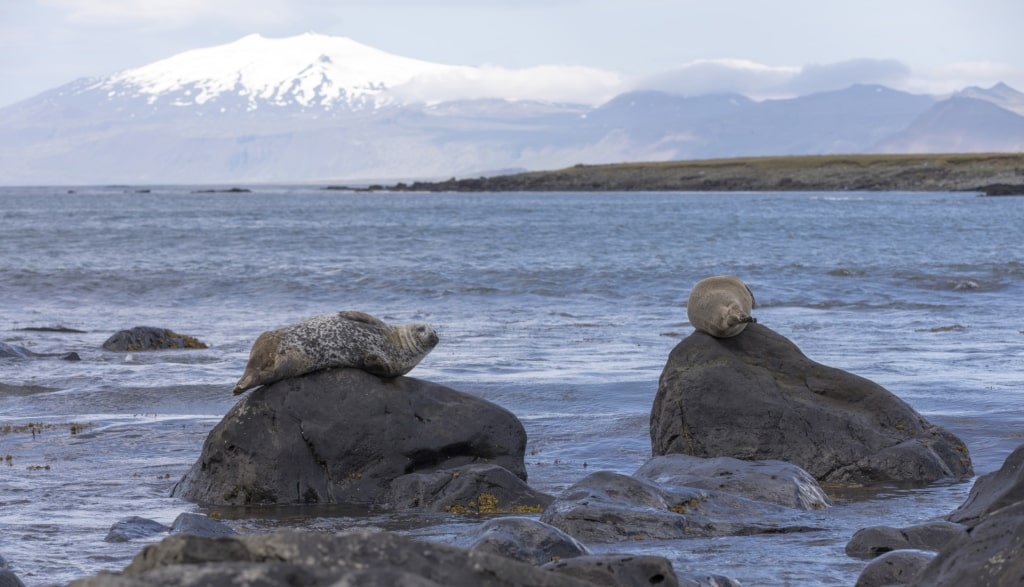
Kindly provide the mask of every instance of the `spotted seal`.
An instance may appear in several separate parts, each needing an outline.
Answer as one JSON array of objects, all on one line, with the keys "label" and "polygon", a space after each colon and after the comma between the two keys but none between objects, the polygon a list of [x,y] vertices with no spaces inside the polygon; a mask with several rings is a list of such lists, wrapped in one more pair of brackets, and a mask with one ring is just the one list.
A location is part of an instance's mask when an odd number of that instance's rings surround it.
[{"label": "spotted seal", "polygon": [[748,323],[753,323],[757,320],[749,314],[755,306],[755,299],[749,287],[739,278],[732,276],[713,276],[700,281],[692,288],[687,305],[688,319],[696,329],[718,338],[728,338],[740,334]]},{"label": "spotted seal", "polygon": [[344,311],[313,317],[283,328],[262,333],[254,343],[244,373],[233,389],[235,396],[252,388],[330,367],[354,367],[385,378],[396,377],[408,373],[435,347],[439,339],[434,329],[426,324],[410,324],[391,326],[371,315],[355,311]]}]

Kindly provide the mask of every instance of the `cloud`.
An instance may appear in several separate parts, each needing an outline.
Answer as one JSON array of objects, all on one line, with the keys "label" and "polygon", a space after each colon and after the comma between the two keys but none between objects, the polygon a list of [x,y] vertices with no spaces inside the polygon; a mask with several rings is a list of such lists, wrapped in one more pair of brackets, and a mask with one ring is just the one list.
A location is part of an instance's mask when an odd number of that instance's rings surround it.
[{"label": "cloud", "polygon": [[799,73],[785,84],[786,89],[795,94],[802,94],[843,89],[855,84],[879,84],[891,87],[903,87],[910,78],[912,73],[910,68],[899,61],[890,59],[883,60],[875,59],[855,59],[829,64],[811,64],[803,66]]},{"label": "cloud", "polygon": [[519,69],[513,69],[494,66],[483,66],[476,68],[466,67],[440,74],[417,77],[404,84],[392,88],[388,93],[402,101],[436,103],[450,100],[484,98],[505,98],[517,100],[538,100],[552,102],[566,102],[596,105],[605,102],[626,89],[625,78],[620,74],[604,70],[574,66],[542,66]]},{"label": "cloud", "polygon": [[735,59],[711,59],[694,61],[672,70],[637,78],[632,85],[635,90],[655,90],[682,95],[697,95],[719,93],[739,93],[755,98],[772,96],[778,93],[782,87],[799,74],[800,68],[787,66],[770,66],[747,60]]}]

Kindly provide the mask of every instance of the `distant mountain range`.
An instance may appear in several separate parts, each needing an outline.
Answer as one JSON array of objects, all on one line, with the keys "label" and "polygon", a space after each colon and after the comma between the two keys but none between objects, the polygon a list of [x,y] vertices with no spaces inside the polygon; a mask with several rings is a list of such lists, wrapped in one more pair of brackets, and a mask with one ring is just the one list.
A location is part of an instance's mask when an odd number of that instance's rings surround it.
[{"label": "distant mountain range", "polygon": [[0,110],[0,184],[347,182],[478,176],[502,171],[562,168],[577,164],[751,156],[847,153],[1024,152],[1024,95],[1002,83],[988,89],[968,88],[948,97],[909,94],[872,84],[784,99],[756,101],[737,94],[682,96],[652,91],[629,92],[597,105],[494,98],[429,100],[430,94],[456,96],[459,88],[487,76],[478,68],[437,64],[391,55],[344,38],[310,34],[284,39],[267,39],[254,34],[224,46],[191,51],[101,79],[81,79]]}]

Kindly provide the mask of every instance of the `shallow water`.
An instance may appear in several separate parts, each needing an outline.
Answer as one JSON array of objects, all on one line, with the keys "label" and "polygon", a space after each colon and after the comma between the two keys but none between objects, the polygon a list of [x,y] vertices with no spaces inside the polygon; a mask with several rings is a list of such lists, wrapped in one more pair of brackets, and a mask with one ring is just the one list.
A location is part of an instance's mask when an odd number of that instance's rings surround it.
[{"label": "shallow water", "polygon": [[[15,428],[0,435],[0,477],[0,551],[27,585],[67,581],[105,569],[121,569],[147,540],[115,545],[102,541],[113,522],[135,514],[168,524],[182,511],[201,511],[168,492],[197,458],[207,432],[237,400],[230,393],[257,333],[324,312],[359,308],[390,322],[426,321],[436,326],[442,341],[412,375],[484,397],[519,415],[529,435],[527,465],[531,486],[554,494],[596,469],[632,473],[649,457],[648,417],[660,373],[670,349],[690,332],[684,305],[691,285],[707,275],[731,273],[746,279],[758,299],[758,321],[790,338],[812,359],[871,378],[965,440],[979,474],[995,470],[1024,437],[1020,407],[1024,394],[1024,252],[1019,242],[1024,199],[940,193],[638,194],[347,194],[302,187],[259,187],[249,194],[193,194],[189,188],[118,188],[0,188],[0,341],[41,353],[78,352],[80,363],[55,358],[0,359],[0,425]],[[729,575],[751,585],[852,585],[865,562],[847,558],[842,550],[856,528],[877,524],[911,524],[942,516],[964,500],[969,482],[844,499],[835,508],[806,514],[806,524],[829,529],[816,533],[604,545],[597,550],[655,553],[670,557],[678,569]],[[414,514],[373,515],[336,507],[224,511],[230,524],[243,531],[263,531],[282,526],[334,530],[355,526],[387,527],[430,539],[452,539],[479,518]],[[99,346],[114,331],[138,325],[160,326],[196,336],[211,345],[207,350],[133,354],[104,352]],[[40,332],[23,328],[59,325],[85,332]],[[35,436],[24,426],[30,422],[43,425]]]}]

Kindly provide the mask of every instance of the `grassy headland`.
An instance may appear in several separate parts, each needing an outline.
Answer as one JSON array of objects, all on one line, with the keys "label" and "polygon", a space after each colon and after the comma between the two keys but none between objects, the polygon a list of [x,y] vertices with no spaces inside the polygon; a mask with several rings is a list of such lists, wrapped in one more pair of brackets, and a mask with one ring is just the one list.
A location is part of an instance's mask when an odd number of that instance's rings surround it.
[{"label": "grassy headland", "polygon": [[595,165],[579,165],[559,170],[531,172],[500,176],[430,182],[401,183],[384,189],[406,191],[725,191],[974,191],[995,195],[1024,194],[1024,153],[995,154],[841,155],[765,157]]}]

